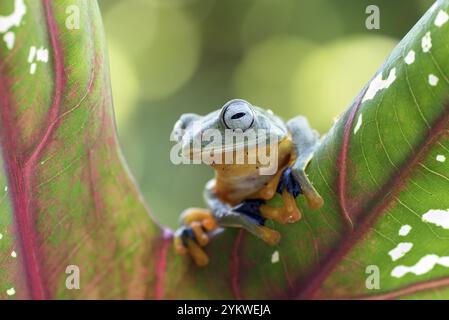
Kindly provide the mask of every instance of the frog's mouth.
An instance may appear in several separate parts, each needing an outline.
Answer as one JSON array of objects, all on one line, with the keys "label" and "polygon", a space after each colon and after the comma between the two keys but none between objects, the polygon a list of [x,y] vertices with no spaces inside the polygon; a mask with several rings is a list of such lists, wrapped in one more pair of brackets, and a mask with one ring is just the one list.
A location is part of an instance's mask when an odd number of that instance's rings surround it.
[{"label": "frog's mouth", "polygon": [[236,152],[242,152],[256,150],[257,152],[257,141],[249,142],[232,144],[227,146],[213,145],[208,145],[200,147],[196,147],[189,145],[183,148],[182,151],[183,156],[190,159],[196,158],[200,158],[204,156],[217,155],[222,155],[227,153]]},{"label": "frog's mouth", "polygon": [[[266,152],[270,152],[271,148],[270,144],[264,145],[258,145],[257,139],[252,140],[233,144],[229,145],[219,145],[211,143],[207,145],[203,146],[196,146],[188,145],[182,148],[182,156],[187,159],[191,160],[198,159],[208,159],[211,157],[215,157],[219,158],[225,155],[243,153],[247,157],[252,157],[257,158],[259,150],[262,149]],[[277,143],[274,145],[277,147]]]}]

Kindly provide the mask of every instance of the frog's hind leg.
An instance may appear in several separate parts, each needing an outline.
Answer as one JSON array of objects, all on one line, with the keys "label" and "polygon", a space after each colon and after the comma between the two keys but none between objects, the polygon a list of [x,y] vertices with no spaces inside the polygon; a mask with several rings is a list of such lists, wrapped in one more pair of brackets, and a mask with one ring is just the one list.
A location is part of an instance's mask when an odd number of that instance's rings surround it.
[{"label": "frog's hind leg", "polygon": [[262,224],[260,220],[246,214],[232,211],[224,215],[219,219],[221,226],[228,227],[233,227],[242,228],[246,230],[270,245],[274,245],[278,243],[280,239],[280,235],[277,231],[267,227]]},{"label": "frog's hind leg", "polygon": [[246,200],[234,207],[219,219],[220,225],[225,226],[243,228],[270,245],[274,245],[278,243],[280,239],[280,234],[276,231],[263,225],[267,219],[261,215],[260,209],[266,201],[253,199],[254,200]]},{"label": "frog's hind leg", "polygon": [[235,227],[244,229],[271,245],[276,244],[280,239],[280,234],[276,231],[264,226],[265,218],[260,215],[260,206],[266,201],[262,200],[247,200],[234,207],[232,207],[218,199],[213,191],[215,180],[210,180],[205,189],[204,197],[208,205],[211,209],[218,224],[223,227]]},{"label": "frog's hind leg", "polygon": [[[268,204],[262,204],[259,209],[262,216],[267,219],[273,220],[281,224],[297,222],[301,218],[301,214],[296,204],[295,199],[297,195],[293,190],[284,190],[279,186],[290,185],[292,184],[285,181],[285,170],[278,170],[280,171],[260,190],[251,197],[257,199],[269,200],[273,198],[277,192],[280,194],[284,203],[284,206],[272,206]],[[300,190],[298,183],[296,183],[296,189]],[[286,170],[292,170],[288,168]]]},{"label": "frog's hind leg", "polygon": [[175,248],[178,253],[183,254],[189,253],[198,266],[204,266],[208,264],[209,259],[203,248],[209,241],[210,232],[220,227],[235,227],[244,229],[271,245],[275,245],[280,239],[280,233],[265,226],[265,218],[261,216],[259,208],[266,201],[262,200],[247,200],[234,207],[221,201],[214,193],[214,182],[212,179],[206,186],[204,196],[210,210],[200,209],[196,208],[188,209],[182,213],[180,218],[182,226],[176,231],[174,241]]},{"label": "frog's hind leg", "polygon": [[305,173],[305,170],[308,164],[311,160],[316,149],[320,145],[319,134],[311,128],[306,118],[301,116],[298,116],[288,121],[287,126],[291,134],[294,145],[296,158],[292,166],[292,173],[295,179],[299,184],[310,208],[320,208],[323,204],[323,199],[315,189]]},{"label": "frog's hind leg", "polygon": [[302,215],[301,212],[297,206],[295,199],[295,197],[286,190],[283,190],[281,194],[284,204],[284,206],[280,207],[272,206],[268,204],[261,205],[260,211],[263,217],[277,222],[281,224],[293,223],[301,219]]}]

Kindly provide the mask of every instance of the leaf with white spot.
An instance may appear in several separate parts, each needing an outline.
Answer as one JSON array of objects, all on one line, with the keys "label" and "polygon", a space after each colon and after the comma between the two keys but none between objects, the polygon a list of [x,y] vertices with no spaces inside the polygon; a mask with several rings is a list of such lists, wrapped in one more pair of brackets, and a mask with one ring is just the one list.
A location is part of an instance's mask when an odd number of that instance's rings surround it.
[{"label": "leaf with white spot", "polygon": [[279,262],[279,253],[280,252],[277,251],[273,252],[273,253],[271,257],[271,261],[273,264]]},{"label": "leaf with white spot", "polygon": [[414,50],[410,50],[404,59],[405,63],[409,65],[413,64],[413,63],[415,60],[415,55],[416,55]]},{"label": "leaf with white spot", "polygon": [[423,37],[422,37],[421,41],[422,51],[425,53],[429,52],[432,47],[432,42],[431,33],[429,30],[428,33],[427,31]]},{"label": "leaf with white spot", "polygon": [[428,77],[428,83],[432,86],[436,86],[438,84],[439,80],[439,79],[436,75],[432,74],[431,73]]},{"label": "leaf with white spot", "polygon": [[400,229],[398,234],[400,234],[398,235],[404,237],[408,235],[412,228],[410,225],[402,225]]},{"label": "leaf with white spot", "polygon": [[388,252],[388,253],[393,261],[395,261],[401,258],[407,254],[413,247],[413,243],[407,242],[401,242],[394,248]]},{"label": "leaf with white spot", "polygon": [[435,19],[434,23],[437,27],[441,27],[442,26],[449,20],[449,16],[445,11],[441,10],[440,10],[437,15]]},{"label": "leaf with white spot", "polygon": [[[0,146],[0,185],[5,186],[0,198],[0,299],[125,298],[154,298],[160,296],[157,268],[158,251],[164,232],[150,218],[138,192],[123,163],[114,130],[108,66],[100,13],[95,0],[1,0],[0,11]],[[67,5],[75,5],[79,8],[83,29],[67,32],[65,25]],[[67,290],[65,286],[67,265],[79,266],[83,290]]]},{"label": "leaf with white spot", "polygon": [[[302,210],[302,221],[287,225],[267,224],[280,232],[282,238],[275,251],[242,230],[227,230],[217,235],[207,248],[211,264],[205,268],[194,267],[188,257],[175,256],[171,247],[172,233],[161,228],[150,218],[138,192],[124,167],[117,144],[112,119],[108,69],[100,16],[95,1],[71,0],[15,0],[26,5],[26,14],[14,13],[13,17],[2,20],[6,15],[0,6],[0,27],[15,34],[14,50],[10,50],[2,43],[0,47],[0,140],[2,150],[0,184],[9,187],[0,208],[0,230],[4,236],[0,243],[0,298],[194,298],[198,299],[263,298],[414,298],[420,295],[438,294],[449,299],[448,231],[445,216],[429,215],[429,210],[446,210],[449,206],[449,163],[438,160],[449,155],[449,25],[437,16],[441,11],[448,12],[449,0],[441,0],[416,24],[323,140],[307,169],[307,174],[326,202],[319,210],[310,210],[301,196],[297,201]],[[81,31],[60,32],[65,27],[66,7],[70,4],[78,4],[84,26]],[[81,272],[82,290],[65,290],[66,268],[70,265],[78,266]],[[367,266],[376,266],[381,274],[381,289],[369,290],[366,286]],[[38,25],[31,23],[30,17],[45,22]],[[11,85],[20,76],[20,86]],[[13,249],[18,257],[10,256]]]},{"label": "leaf with white spot", "polygon": [[357,120],[357,122],[354,128],[354,134],[358,134],[357,133],[361,127],[362,125],[363,117],[362,119],[362,114],[360,114]]},{"label": "leaf with white spot", "polygon": [[449,209],[447,210],[436,210],[432,209],[423,214],[422,219],[425,222],[431,223],[437,226],[441,227],[445,229],[449,229]]}]

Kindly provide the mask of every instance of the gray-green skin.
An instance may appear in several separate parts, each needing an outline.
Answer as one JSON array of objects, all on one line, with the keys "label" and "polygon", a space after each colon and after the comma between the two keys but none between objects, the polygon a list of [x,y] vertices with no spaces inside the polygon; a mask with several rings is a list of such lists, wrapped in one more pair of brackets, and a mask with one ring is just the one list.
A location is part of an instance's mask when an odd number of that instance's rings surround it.
[{"label": "gray-green skin", "polygon": [[[181,143],[183,155],[191,158],[195,151],[192,147],[194,139],[198,139],[206,129],[217,129],[224,133],[224,129],[240,129],[244,131],[250,128],[257,129],[265,129],[278,137],[278,142],[290,134],[296,155],[296,159],[291,168],[294,178],[299,184],[308,201],[310,196],[321,199],[306,175],[305,168],[312,158],[313,154],[320,142],[319,134],[311,128],[306,118],[301,116],[296,117],[285,123],[280,117],[274,115],[272,111],[253,106],[247,101],[240,99],[235,99],[228,102],[220,109],[203,116],[190,113],[182,115],[175,125],[172,134]],[[260,237],[257,226],[261,223],[244,214],[234,211],[230,205],[217,198],[212,189],[215,181],[211,180],[206,185],[204,196],[206,203],[216,219],[219,226],[226,227],[236,227],[243,228],[256,236]],[[245,187],[237,192],[244,192],[249,195],[260,189],[270,176],[260,175],[256,177],[252,176],[243,177],[237,183]],[[193,126],[194,122],[201,124],[201,130],[194,132]],[[237,119],[230,119],[239,112],[241,116]],[[202,143],[203,147],[210,142],[206,141]],[[224,146],[234,148],[234,146]]]}]

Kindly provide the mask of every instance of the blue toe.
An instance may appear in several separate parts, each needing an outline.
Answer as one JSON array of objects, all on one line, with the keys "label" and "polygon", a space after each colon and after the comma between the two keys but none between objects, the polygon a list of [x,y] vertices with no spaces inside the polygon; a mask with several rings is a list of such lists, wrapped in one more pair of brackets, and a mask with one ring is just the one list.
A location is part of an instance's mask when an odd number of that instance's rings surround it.
[{"label": "blue toe", "polygon": [[192,228],[183,226],[184,227],[180,227],[177,232],[180,232],[182,241],[184,246],[187,247],[187,239],[189,238],[195,241],[196,241],[196,238],[193,232]]},{"label": "blue toe", "polygon": [[261,216],[260,211],[260,206],[266,202],[264,200],[256,199],[249,199],[251,200],[246,200],[242,202],[233,208],[233,212],[234,211],[241,213],[242,213],[255,220],[260,225],[264,225],[266,219]]},{"label": "blue toe", "polygon": [[302,193],[302,192],[301,188],[299,184],[295,179],[293,175],[291,167],[287,167],[283,172],[277,188],[277,192],[280,193],[285,189],[296,198],[296,197]]}]

